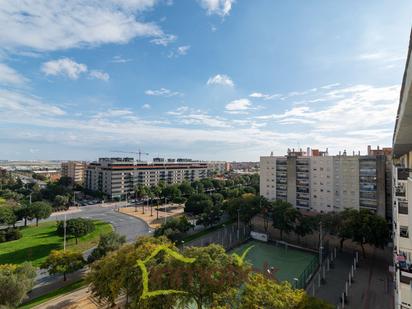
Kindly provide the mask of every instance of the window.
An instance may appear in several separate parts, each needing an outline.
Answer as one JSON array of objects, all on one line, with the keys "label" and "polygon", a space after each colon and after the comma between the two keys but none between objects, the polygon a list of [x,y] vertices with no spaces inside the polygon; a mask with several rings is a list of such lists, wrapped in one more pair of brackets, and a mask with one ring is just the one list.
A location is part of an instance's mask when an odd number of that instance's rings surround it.
[{"label": "window", "polygon": [[407,238],[409,238],[408,227],[406,226],[400,226],[400,237]]}]

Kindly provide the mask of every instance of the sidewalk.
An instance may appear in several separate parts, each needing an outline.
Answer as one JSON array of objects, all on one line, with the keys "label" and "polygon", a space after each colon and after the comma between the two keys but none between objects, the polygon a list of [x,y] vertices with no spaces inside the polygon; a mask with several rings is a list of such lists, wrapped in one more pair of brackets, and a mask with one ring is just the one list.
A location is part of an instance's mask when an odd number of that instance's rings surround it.
[{"label": "sidewalk", "polygon": [[[375,254],[373,253],[365,259],[359,256],[359,264],[354,275],[354,280],[348,290],[348,298],[344,308],[353,309],[393,309],[393,292],[390,285],[391,279],[388,269],[389,265],[385,262],[375,258]],[[348,279],[348,275],[353,261],[353,255],[346,253],[338,253],[334,268],[326,273],[326,283],[319,288],[316,286],[315,296],[324,300],[334,305],[339,305],[339,308],[342,308],[340,298],[345,288],[345,283]],[[313,292],[310,289],[309,293]]]}]

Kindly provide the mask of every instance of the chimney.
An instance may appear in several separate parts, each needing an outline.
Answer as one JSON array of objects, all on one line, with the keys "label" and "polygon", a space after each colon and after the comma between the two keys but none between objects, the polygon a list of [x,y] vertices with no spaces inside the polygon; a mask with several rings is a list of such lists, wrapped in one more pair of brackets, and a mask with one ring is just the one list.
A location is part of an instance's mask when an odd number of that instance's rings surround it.
[{"label": "chimney", "polygon": [[371,151],[371,145],[368,145],[367,148],[367,154],[370,155]]},{"label": "chimney", "polygon": [[355,151],[353,149],[353,156],[355,156]]},{"label": "chimney", "polygon": [[360,156],[360,151],[358,151],[358,156]]},{"label": "chimney", "polygon": [[310,151],[310,147],[307,147],[307,156],[310,157],[311,155]]},{"label": "chimney", "polygon": [[339,151],[339,156],[341,156],[341,151]]},{"label": "chimney", "polygon": [[346,150],[346,148],[343,153],[344,157],[345,156],[347,155]]},{"label": "chimney", "polygon": [[270,156],[273,157],[273,152],[272,150]]}]

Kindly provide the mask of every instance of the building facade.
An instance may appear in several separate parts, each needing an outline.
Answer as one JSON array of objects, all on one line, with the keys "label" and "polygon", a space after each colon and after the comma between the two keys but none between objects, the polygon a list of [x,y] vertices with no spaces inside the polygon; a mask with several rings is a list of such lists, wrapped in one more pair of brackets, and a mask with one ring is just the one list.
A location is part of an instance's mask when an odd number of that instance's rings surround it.
[{"label": "building facade", "polygon": [[72,179],[74,183],[79,184],[84,184],[85,178],[85,173],[87,165],[87,163],[86,162],[74,161],[69,161],[65,162],[61,162],[61,176],[64,177],[68,177]]},{"label": "building facade", "polygon": [[85,185],[88,190],[103,192],[111,198],[123,198],[129,195],[133,194],[135,187],[139,185],[152,186],[159,184],[160,181],[170,184],[180,183],[184,181],[192,182],[198,180],[208,177],[208,162],[197,162],[193,161],[187,162],[180,161],[172,162],[168,160],[157,160],[153,162],[135,162],[133,158],[101,158],[96,162],[90,163],[86,170],[86,178]]},{"label": "building facade", "polygon": [[286,200],[297,208],[320,212],[339,211],[349,208],[372,210],[382,216],[386,215],[386,190],[385,175],[386,157],[382,155],[376,155],[366,156],[341,154],[336,156],[329,156],[327,152],[320,152],[317,150],[309,152],[301,152],[289,151],[287,156],[264,156],[260,158],[260,191],[262,195],[270,200]]},{"label": "building facade", "polygon": [[412,308],[412,237],[411,233],[412,229],[412,127],[412,66],[411,62],[412,44],[412,34],[411,38],[402,86],[393,139],[393,173],[392,177],[393,185],[393,229],[394,251],[395,309],[401,309]]}]

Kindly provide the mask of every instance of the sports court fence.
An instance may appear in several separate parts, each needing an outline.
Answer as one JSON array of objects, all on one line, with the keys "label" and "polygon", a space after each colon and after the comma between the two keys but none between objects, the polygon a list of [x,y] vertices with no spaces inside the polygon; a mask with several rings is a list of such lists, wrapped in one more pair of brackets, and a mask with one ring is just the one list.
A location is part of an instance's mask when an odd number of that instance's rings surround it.
[{"label": "sports court fence", "polygon": [[180,245],[183,246],[206,246],[213,243],[222,245],[227,251],[247,241],[250,237],[250,230],[248,226],[241,223],[238,228],[237,223],[232,223],[217,230],[202,236],[198,238]]}]

